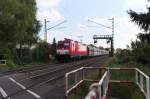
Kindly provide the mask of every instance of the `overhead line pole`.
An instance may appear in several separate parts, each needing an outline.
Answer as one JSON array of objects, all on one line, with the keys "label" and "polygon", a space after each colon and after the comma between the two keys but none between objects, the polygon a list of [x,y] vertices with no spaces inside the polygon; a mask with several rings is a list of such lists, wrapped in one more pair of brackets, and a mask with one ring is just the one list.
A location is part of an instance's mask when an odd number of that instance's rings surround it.
[{"label": "overhead line pole", "polygon": [[47,30],[49,30],[54,28],[68,21],[66,21],[66,20],[51,27],[47,29],[47,22],[50,22],[45,19],[44,22],[44,31],[45,29],[44,38],[45,42],[47,42]]},{"label": "overhead line pole", "polygon": [[[111,56],[115,55],[114,54],[114,17],[111,19],[107,19],[112,21],[112,26],[110,27],[104,25],[100,23],[98,23],[94,21],[89,19],[88,21],[89,21],[101,26],[112,30],[112,35],[109,36],[111,37],[107,37],[107,35],[103,35],[103,37],[97,37],[93,39],[105,39],[103,38],[111,40]],[[105,36],[106,36],[106,37],[105,38]]]},{"label": "overhead line pole", "polygon": [[45,18],[44,23],[44,31],[45,29],[44,38],[45,42],[47,42],[47,22]]},{"label": "overhead line pole", "polygon": [[111,53],[113,57],[114,54],[114,17],[111,19],[108,20],[112,20],[112,38],[111,41],[112,39],[111,44],[112,42],[111,47]]}]

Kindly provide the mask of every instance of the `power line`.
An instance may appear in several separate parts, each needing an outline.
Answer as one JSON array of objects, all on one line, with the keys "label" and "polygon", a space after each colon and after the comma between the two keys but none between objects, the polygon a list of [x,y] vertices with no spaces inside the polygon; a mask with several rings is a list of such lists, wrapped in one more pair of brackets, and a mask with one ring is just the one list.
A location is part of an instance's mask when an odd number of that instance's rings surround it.
[{"label": "power line", "polygon": [[109,27],[102,24],[89,19],[87,20],[90,22],[92,22],[101,26],[107,28],[112,29],[112,27]]},{"label": "power line", "polygon": [[45,28],[45,32],[44,37],[45,42],[47,42],[47,30],[49,30],[61,25],[62,24],[68,21],[64,20],[64,21],[57,24],[47,29],[47,22],[50,22],[45,19],[45,23],[44,24]]}]

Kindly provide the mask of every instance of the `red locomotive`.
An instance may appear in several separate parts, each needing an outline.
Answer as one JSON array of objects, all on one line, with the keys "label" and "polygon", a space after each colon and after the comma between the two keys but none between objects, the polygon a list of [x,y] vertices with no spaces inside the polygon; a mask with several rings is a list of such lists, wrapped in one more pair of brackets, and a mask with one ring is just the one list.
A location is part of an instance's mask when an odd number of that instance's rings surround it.
[{"label": "red locomotive", "polygon": [[81,57],[87,56],[88,52],[87,54],[87,46],[76,41],[70,40],[72,39],[66,39],[66,38],[62,41],[58,41],[57,46],[57,59],[60,60],[66,58],[64,59],[69,59]]},{"label": "red locomotive", "polygon": [[60,60],[65,60],[70,59],[68,60],[77,58],[90,57],[102,55],[108,54],[109,52],[103,49],[101,49],[93,45],[86,45],[81,43],[77,41],[74,41],[70,39],[65,38],[63,41],[58,41],[57,46],[57,59]]}]

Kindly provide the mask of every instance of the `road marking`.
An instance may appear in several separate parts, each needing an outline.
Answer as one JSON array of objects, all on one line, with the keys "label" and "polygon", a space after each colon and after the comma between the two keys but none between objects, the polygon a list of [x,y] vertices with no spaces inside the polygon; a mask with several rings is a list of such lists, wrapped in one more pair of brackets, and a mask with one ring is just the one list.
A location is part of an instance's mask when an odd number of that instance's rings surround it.
[{"label": "road marking", "polygon": [[[3,98],[10,99],[6,93],[3,89],[4,88],[0,87],[0,93],[2,94]],[[7,97],[9,98],[6,98]]]},{"label": "road marking", "polygon": [[19,86],[23,89],[27,91],[29,93],[36,97],[36,98],[41,99],[41,97],[37,94],[34,92],[30,90],[27,90],[27,88],[15,80],[13,78],[9,77],[10,80]]},{"label": "road marking", "polygon": [[27,90],[27,92],[29,92],[31,94],[35,96],[35,97],[40,99],[41,97],[32,91],[31,90]]}]

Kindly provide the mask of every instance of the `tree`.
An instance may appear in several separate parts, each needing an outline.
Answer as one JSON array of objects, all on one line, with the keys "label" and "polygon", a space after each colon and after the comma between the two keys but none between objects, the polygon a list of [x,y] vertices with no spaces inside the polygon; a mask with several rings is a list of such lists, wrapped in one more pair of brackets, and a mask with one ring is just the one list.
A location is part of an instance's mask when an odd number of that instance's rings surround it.
[{"label": "tree", "polygon": [[145,32],[149,32],[150,30],[150,7],[146,8],[148,9],[147,13],[136,13],[135,11],[131,10],[128,11],[128,13],[130,16],[131,20],[137,24],[140,28],[145,30]]},{"label": "tree", "polygon": [[40,28],[40,25],[38,20],[37,22],[36,15],[36,4],[35,0],[1,0],[0,7],[0,47],[16,47],[17,44],[23,45],[26,44],[30,45],[36,42],[37,38],[38,38],[37,35]]},{"label": "tree", "polygon": [[51,53],[50,51],[51,55],[53,55],[55,58],[56,54],[56,40],[57,39],[53,38],[53,42],[51,46]]},{"label": "tree", "polygon": [[32,53],[33,53],[32,57],[33,55],[33,60],[37,62],[48,62],[49,60],[50,48],[50,44],[43,41],[40,41],[36,44],[35,48],[34,48]]},{"label": "tree", "polygon": [[[36,18],[36,9],[37,11],[36,5],[36,1],[34,0],[1,0],[0,3],[0,52],[6,54],[11,54],[10,56],[16,56],[11,53],[5,53],[2,51],[6,50],[10,50],[10,52],[12,52],[11,50],[16,48],[17,45],[19,45],[21,50],[23,45],[27,45],[30,46],[36,42],[38,38],[37,34],[40,29],[40,24],[38,20]],[[23,50],[19,51],[22,52],[22,51]],[[20,59],[19,57],[18,59]]]},{"label": "tree", "polygon": [[132,10],[128,11],[129,16],[130,14],[131,21],[137,24],[140,28],[141,29],[142,29],[146,32],[144,33],[139,33],[137,37],[137,40],[133,42],[132,40],[131,46],[133,59],[137,62],[139,62],[145,64],[150,63],[150,7],[146,8],[149,10],[145,13],[137,13],[133,11]]}]

